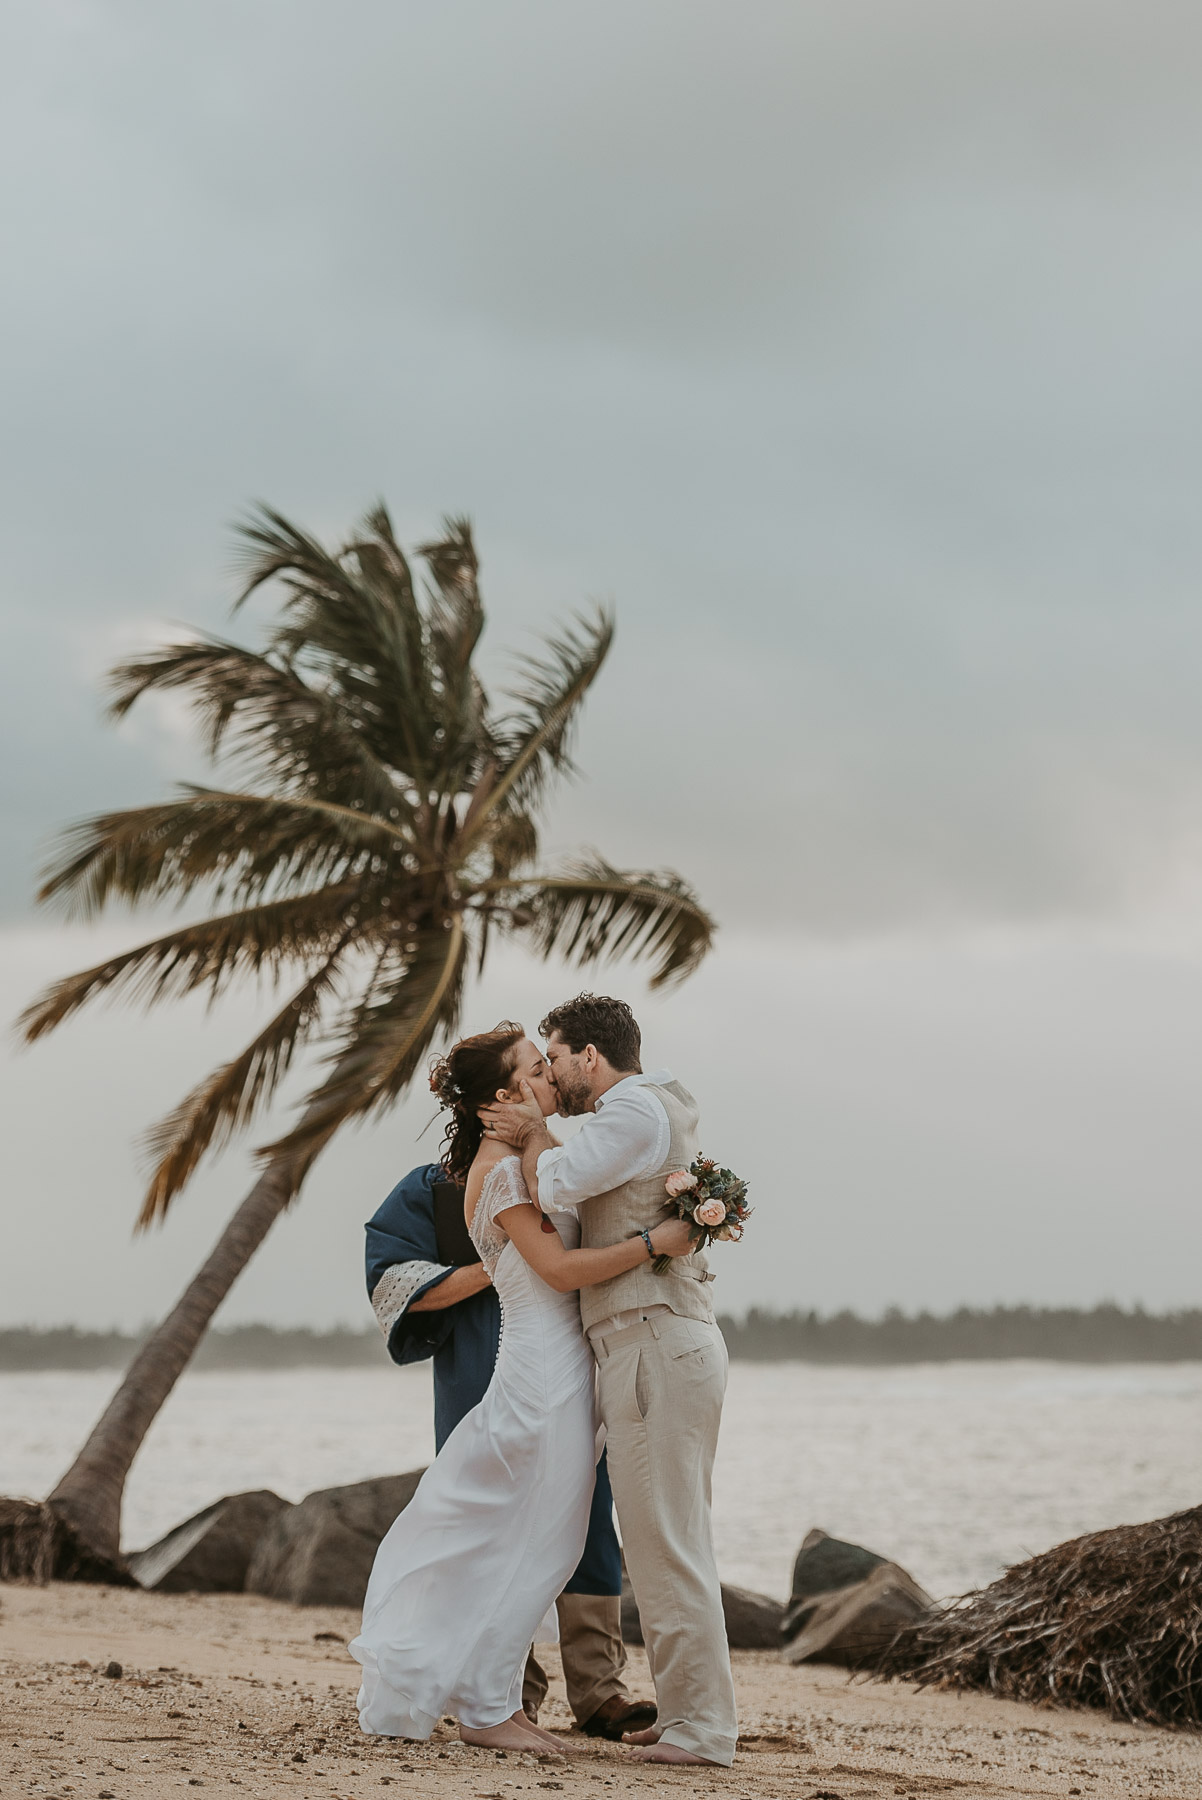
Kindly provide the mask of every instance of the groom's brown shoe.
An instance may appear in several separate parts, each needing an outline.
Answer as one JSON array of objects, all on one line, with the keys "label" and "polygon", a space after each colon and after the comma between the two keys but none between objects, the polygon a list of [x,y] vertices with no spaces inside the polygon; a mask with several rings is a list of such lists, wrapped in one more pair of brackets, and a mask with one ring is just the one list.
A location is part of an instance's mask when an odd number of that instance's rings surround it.
[{"label": "groom's brown shoe", "polygon": [[658,1711],[653,1703],[633,1701],[621,1695],[612,1695],[579,1727],[586,1735],[603,1737],[612,1741],[621,1741],[623,1733],[654,1725]]}]

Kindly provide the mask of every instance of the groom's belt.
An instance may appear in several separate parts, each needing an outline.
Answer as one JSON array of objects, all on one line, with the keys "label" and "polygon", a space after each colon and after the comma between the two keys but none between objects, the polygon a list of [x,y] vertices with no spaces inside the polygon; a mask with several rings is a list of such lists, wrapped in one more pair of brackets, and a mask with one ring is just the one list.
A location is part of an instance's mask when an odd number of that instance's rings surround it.
[{"label": "groom's belt", "polygon": [[[589,1329],[590,1346],[599,1364],[621,1351],[666,1337],[674,1342],[676,1327],[707,1327],[716,1330],[711,1321],[700,1321],[675,1312],[667,1305],[654,1305],[639,1309],[630,1309],[630,1322],[615,1327],[611,1319]],[[618,1314],[620,1320],[628,1315]]]},{"label": "groom's belt", "polygon": [[663,1303],[655,1303],[646,1306],[627,1308],[590,1326],[586,1333],[591,1343],[612,1334],[644,1322],[653,1317],[672,1313],[673,1308]]},{"label": "groom's belt", "polygon": [[[669,1315],[675,1317],[687,1317],[678,1313],[667,1303],[652,1303],[644,1306],[624,1309],[589,1326],[586,1333],[590,1342],[594,1343],[612,1334],[623,1331],[661,1315]],[[711,1274],[703,1279],[713,1279]]]}]

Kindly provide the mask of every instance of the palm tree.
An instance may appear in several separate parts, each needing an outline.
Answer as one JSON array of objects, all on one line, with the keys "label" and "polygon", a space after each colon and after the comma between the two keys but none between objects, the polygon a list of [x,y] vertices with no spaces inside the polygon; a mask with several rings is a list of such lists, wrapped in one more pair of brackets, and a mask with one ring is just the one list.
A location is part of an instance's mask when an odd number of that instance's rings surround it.
[{"label": "palm tree", "polygon": [[569,734],[612,641],[610,618],[577,619],[527,662],[502,711],[493,710],[472,661],[484,626],[472,532],[466,519],[444,520],[445,536],[419,548],[429,576],[420,591],[382,505],[340,551],[334,552],[264,507],[241,528],[247,580],[237,605],[271,581],[283,586],[282,607],[261,651],[210,635],[168,645],[114,668],[110,679],[116,718],[150,690],[183,689],[231,786],[184,786],[162,803],[96,816],[69,829],[38,897],[92,917],[109,903],[183,902],[201,894],[217,912],[52,985],[21,1019],[27,1040],[39,1039],[102,994],[155,1003],[205,989],[213,999],[244,975],[289,979],[287,997],[243,1052],[207,1075],[148,1136],[154,1164],[138,1227],[162,1220],[204,1156],[246,1129],[268,1103],[302,1047],[324,1046],[325,1057],[293,1127],[258,1151],[262,1171],[179,1302],[141,1349],[74,1463],[50,1495],[46,1512],[98,1555],[117,1560],[124,1481],[143,1438],[231,1286],[340,1126],[387,1110],[403,1093],[436,1041],[456,1031],[468,974],[480,971],[493,938],[514,936],[583,965],[621,952],[651,960],[653,987],[687,977],[708,950],[714,925],[678,876],[619,871],[593,854],[555,873],[537,872],[537,816],[553,777],[570,772]]}]

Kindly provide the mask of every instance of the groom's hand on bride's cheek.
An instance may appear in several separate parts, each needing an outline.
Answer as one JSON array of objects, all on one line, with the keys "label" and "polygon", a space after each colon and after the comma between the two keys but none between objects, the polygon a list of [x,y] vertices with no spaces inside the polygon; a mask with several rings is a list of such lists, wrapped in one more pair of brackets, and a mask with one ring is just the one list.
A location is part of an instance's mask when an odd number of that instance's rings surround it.
[{"label": "groom's hand on bride's cheek", "polygon": [[535,1128],[542,1128],[544,1124],[542,1112],[528,1083],[523,1079],[519,1084],[523,1099],[519,1102],[507,1101],[497,1102],[481,1110],[480,1117],[487,1133],[511,1145],[520,1146]]},{"label": "groom's hand on bride's cheek", "polygon": [[518,1082],[523,1099],[518,1106],[518,1110],[527,1114],[537,1123],[541,1123],[543,1119],[542,1109],[529,1082],[524,1077]]}]

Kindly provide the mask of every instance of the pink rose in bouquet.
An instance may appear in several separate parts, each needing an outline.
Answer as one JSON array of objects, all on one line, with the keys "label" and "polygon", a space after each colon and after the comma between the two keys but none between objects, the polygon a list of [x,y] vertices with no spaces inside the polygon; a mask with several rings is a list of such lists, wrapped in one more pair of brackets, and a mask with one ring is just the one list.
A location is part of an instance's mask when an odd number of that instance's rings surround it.
[{"label": "pink rose in bouquet", "polygon": [[[697,1250],[715,1241],[739,1241],[751,1210],[747,1204],[747,1182],[709,1158],[699,1156],[688,1170],[675,1170],[665,1177],[666,1194],[678,1216],[690,1222],[692,1243]],[[673,1260],[664,1254],[653,1258],[652,1269],[657,1276],[667,1274]]]}]

